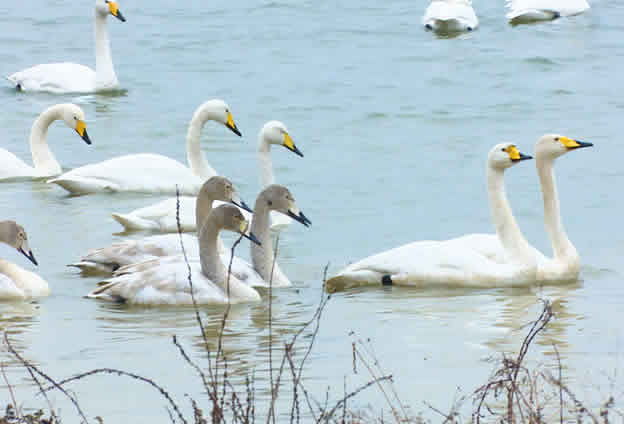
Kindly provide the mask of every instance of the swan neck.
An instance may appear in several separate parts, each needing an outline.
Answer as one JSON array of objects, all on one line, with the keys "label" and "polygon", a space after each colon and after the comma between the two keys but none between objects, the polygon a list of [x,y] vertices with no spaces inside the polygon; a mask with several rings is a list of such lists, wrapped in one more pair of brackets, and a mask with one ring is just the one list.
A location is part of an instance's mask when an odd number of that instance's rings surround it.
[{"label": "swan neck", "polygon": [[12,233],[11,228],[15,228],[14,227],[10,221],[0,221],[0,242],[11,245],[11,237]]},{"label": "swan neck", "polygon": [[118,81],[115,73],[110,46],[107,23],[107,17],[95,12],[95,42],[96,64],[96,77],[95,86],[96,90],[101,90],[115,88],[119,86]]},{"label": "swan neck", "polygon": [[187,151],[187,161],[192,172],[203,180],[206,180],[217,175],[216,170],[210,166],[203,153],[201,150],[200,139],[203,127],[210,118],[204,114],[203,115],[199,109],[194,115],[189,125],[187,133],[186,149]]},{"label": "swan neck", "polygon": [[575,248],[568,238],[561,220],[559,200],[555,181],[554,168],[554,160],[542,159],[538,157],[536,160],[536,165],[542,189],[542,193],[544,206],[544,221],[547,234],[551,242],[554,256],[557,259],[571,258],[574,259],[578,258],[578,254]]},{"label": "swan neck", "polygon": [[195,217],[196,215],[196,226],[198,233],[201,228],[203,224],[210,215],[212,211],[212,206],[214,199],[207,196],[202,195],[197,197],[196,202]]},{"label": "swan neck", "polygon": [[220,258],[218,250],[218,234],[221,228],[214,219],[207,219],[199,231],[199,245],[200,261],[203,274],[216,284],[224,286],[227,274],[227,270]]},{"label": "swan neck", "polygon": [[268,284],[274,260],[274,255],[272,247],[272,242],[269,229],[270,211],[262,196],[259,196],[255,204],[251,227],[251,231],[261,242],[260,247],[255,243],[250,243],[250,251],[254,268]]},{"label": "swan neck", "polygon": [[62,171],[61,167],[53,154],[50,150],[47,141],[48,128],[55,120],[62,119],[62,113],[59,106],[53,106],[42,112],[32,125],[30,137],[30,146],[33,163],[37,176],[50,176],[59,175]]},{"label": "swan neck", "polygon": [[496,232],[505,250],[510,257],[511,262],[521,263],[534,262],[533,256],[530,252],[530,246],[522,234],[512,213],[506,194],[504,184],[504,171],[488,167],[488,194],[492,217]]},{"label": "swan neck", "polygon": [[275,183],[275,180],[273,172],[272,161],[270,153],[270,145],[261,135],[259,139],[258,150],[258,155],[261,187],[265,188]]}]

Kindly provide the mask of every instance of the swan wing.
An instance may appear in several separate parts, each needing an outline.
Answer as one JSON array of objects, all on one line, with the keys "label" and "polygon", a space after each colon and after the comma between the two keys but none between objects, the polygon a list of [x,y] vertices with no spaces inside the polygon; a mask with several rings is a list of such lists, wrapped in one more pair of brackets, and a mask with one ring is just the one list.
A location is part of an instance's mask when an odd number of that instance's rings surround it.
[{"label": "swan wing", "polygon": [[591,7],[586,0],[507,0],[507,7],[510,9],[506,16],[509,21],[518,22],[524,22],[546,20],[551,20],[561,16],[573,16],[585,12]]},{"label": "swan wing", "polygon": [[41,91],[55,93],[80,93],[93,92],[95,89],[96,75],[95,71],[88,67],[83,65],[66,62],[64,63],[41,64],[15,73],[7,77],[12,84],[21,91]]},{"label": "swan wing", "polygon": [[28,165],[14,154],[5,149],[0,148],[0,179],[4,179],[24,177],[31,177],[35,175],[35,171],[34,168]]},{"label": "swan wing", "polygon": [[59,185],[71,192],[80,194],[104,191],[119,191],[175,194],[177,186],[181,194],[188,195],[196,195],[201,187],[201,180],[186,167],[179,162],[162,155],[145,153],[140,154],[121,156],[98,163],[80,167],[47,181]]},{"label": "swan wing", "polygon": [[0,259],[0,299],[27,299],[48,296],[50,292],[48,283],[35,273],[28,271],[13,263]]}]

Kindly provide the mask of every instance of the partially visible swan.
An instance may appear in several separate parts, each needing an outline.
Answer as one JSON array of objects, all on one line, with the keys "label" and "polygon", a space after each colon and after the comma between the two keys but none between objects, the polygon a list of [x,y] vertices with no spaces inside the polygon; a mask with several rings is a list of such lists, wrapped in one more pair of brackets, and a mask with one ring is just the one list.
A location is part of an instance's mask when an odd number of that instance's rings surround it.
[{"label": "partially visible swan", "polygon": [[510,10],[505,16],[511,24],[519,24],[540,21],[549,21],[561,17],[565,17],[580,14],[591,8],[586,0],[507,0],[507,6]]},{"label": "partially visible swan", "polygon": [[422,22],[426,29],[441,33],[456,32],[471,31],[477,28],[479,24],[478,19],[473,9],[471,0],[432,0],[427,8],[423,17]]},{"label": "partially visible swan", "polygon": [[27,164],[7,150],[0,148],[0,180],[19,177],[30,177],[34,178],[49,177],[60,174],[62,170],[60,165],[49,148],[47,141],[48,127],[56,120],[63,120],[66,125],[76,131],[87,144],[92,144],[86,130],[85,117],[83,110],[79,106],[72,104],[56,104],[42,112],[32,125],[30,136],[30,148],[34,167]]},{"label": "partially visible swan", "polygon": [[211,168],[200,149],[200,135],[204,124],[210,119],[224,125],[237,135],[241,135],[235,124],[228,106],[224,101],[216,99],[205,102],[197,109],[189,126],[186,145],[189,168],[177,161],[162,155],[147,153],[135,154],[116,157],[99,163],[79,167],[47,182],[56,183],[72,193],[83,194],[103,191],[112,192],[138,192],[175,194],[178,187],[180,194],[197,195],[203,182],[217,173]]},{"label": "partially visible swan", "polygon": [[119,83],[113,65],[107,26],[107,18],[109,14],[114,16],[123,22],[127,21],[119,10],[117,2],[106,0],[95,0],[95,38],[96,70],[80,64],[66,62],[62,63],[41,64],[10,75],[6,78],[20,91],[44,91],[56,93],[86,93],[119,89]]},{"label": "partially visible swan", "polygon": [[508,203],[504,188],[504,170],[519,162],[531,158],[519,152],[512,143],[497,144],[489,153],[487,171],[488,195],[492,217],[498,238],[504,247],[506,263],[497,263],[463,243],[457,243],[455,239],[444,241],[420,241],[407,244],[366,258],[348,266],[326,282],[326,290],[330,292],[351,287],[367,285],[402,285],[423,287],[436,286],[453,286],[478,288],[521,285],[530,285],[536,282],[536,265],[532,249],[521,233]]},{"label": "partially visible swan", "polygon": [[[176,234],[163,234],[132,240],[123,240],[104,248],[92,249],[76,263],[69,265],[79,268],[86,273],[101,273],[110,274],[122,266],[167,256],[181,254],[180,236]],[[251,210],[240,198],[230,181],[226,177],[214,176],[203,184],[199,194],[195,212],[198,228],[205,221],[212,211],[214,201],[229,202],[243,209]],[[188,258],[199,258],[199,253],[196,235],[181,234]],[[219,253],[223,254],[226,250],[219,239]]]},{"label": "partially visible swan", "polygon": [[[544,222],[547,234],[550,240],[554,256],[550,259],[536,249],[533,249],[538,268],[537,277],[539,281],[547,283],[573,281],[578,279],[580,272],[580,257],[575,247],[568,238],[561,219],[559,202],[554,175],[554,163],[557,158],[573,150],[592,146],[593,144],[571,139],[557,134],[547,134],[538,139],[535,148],[535,157],[537,170],[541,185],[544,208]],[[476,250],[498,262],[504,263],[506,260],[503,249],[497,237],[491,234],[475,234],[462,241],[473,246]]]},{"label": "partially visible swan", "polygon": [[[26,270],[13,263],[0,259],[0,299],[28,299],[47,296],[50,292],[48,283],[36,274]],[[36,260],[29,246],[26,233],[22,226],[13,221],[0,221],[0,241],[9,245],[17,250],[29,259],[33,264],[38,265]]]},{"label": "partially visible swan", "polygon": [[[218,252],[218,232],[223,229],[239,233],[257,243],[258,241],[251,232],[247,236],[248,223],[238,208],[225,204],[214,209],[200,230],[199,242],[200,262],[190,262],[191,276],[195,300],[200,304],[218,304],[252,302],[261,301],[257,291],[228,273],[227,267],[222,261]],[[193,303],[189,281],[187,264],[183,261],[140,269],[137,264],[122,268],[116,272],[115,276],[103,282],[102,286],[88,294],[87,297],[143,305],[168,304],[189,305]]]},{"label": "partially visible swan", "polygon": [[[149,206],[135,210],[127,214],[113,213],[113,218],[127,230],[149,230],[161,232],[177,232],[176,217],[176,198],[170,198]],[[260,170],[260,181],[262,189],[275,182],[272,166],[270,151],[270,145],[280,145],[302,157],[304,156],[295,145],[285,125],[279,121],[269,121],[261,129],[258,136],[258,158]],[[182,231],[196,231],[196,222],[194,213],[196,197],[180,196],[180,220]],[[291,219],[284,215],[271,213],[271,229],[279,229],[290,223]],[[211,171],[216,174],[215,170]]]}]

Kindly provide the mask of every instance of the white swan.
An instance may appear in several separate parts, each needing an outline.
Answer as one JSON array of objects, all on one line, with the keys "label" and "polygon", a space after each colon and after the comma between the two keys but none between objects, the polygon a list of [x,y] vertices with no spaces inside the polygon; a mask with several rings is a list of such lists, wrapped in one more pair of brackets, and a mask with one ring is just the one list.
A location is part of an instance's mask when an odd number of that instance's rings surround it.
[{"label": "white swan", "polygon": [[114,192],[120,191],[175,194],[177,186],[181,194],[196,195],[199,191],[203,182],[216,174],[205,158],[200,148],[200,136],[203,126],[209,119],[223,124],[237,135],[241,135],[236,126],[229,108],[225,102],[216,99],[205,102],[197,109],[189,126],[186,145],[189,168],[166,156],[148,153],[127,155],[114,158],[98,163],[79,167],[47,182],[56,183],[72,193],[83,194],[103,191]]},{"label": "white swan", "polygon": [[479,24],[478,19],[473,9],[471,0],[432,0],[427,8],[423,17],[422,22],[426,29],[444,33],[449,32],[456,32],[471,31],[477,28]]},{"label": "white swan", "polygon": [[[580,273],[580,257],[575,247],[568,238],[561,219],[559,202],[554,175],[554,163],[557,158],[573,150],[592,146],[593,144],[571,139],[557,134],[548,134],[541,137],[537,142],[535,148],[535,154],[536,166],[541,186],[544,206],[544,222],[546,231],[551,243],[553,254],[553,258],[548,258],[536,249],[533,249],[538,268],[537,273],[538,280],[545,283],[564,282],[577,280]],[[491,234],[475,234],[466,238],[464,242],[472,246],[481,253],[498,262],[504,263],[506,260],[503,249],[497,237]]]},{"label": "white swan", "polygon": [[62,170],[60,165],[49,148],[47,141],[48,127],[56,120],[63,120],[67,126],[75,130],[87,144],[91,144],[86,128],[84,111],[75,104],[57,104],[42,112],[32,125],[30,136],[30,146],[32,159],[34,167],[27,164],[12,153],[0,147],[0,180],[5,179],[23,177],[39,178],[44,177],[49,177],[60,174]]},{"label": "white swan", "polygon": [[[0,299],[28,299],[47,296],[50,292],[48,283],[36,274],[26,270],[13,263],[0,259]],[[37,262],[29,246],[26,233],[22,226],[13,221],[0,221],[0,241],[13,247],[25,256],[33,263],[37,266]]]},{"label": "white swan", "polygon": [[528,285],[536,282],[536,266],[532,249],[522,235],[512,214],[505,194],[503,177],[505,169],[520,161],[532,157],[521,154],[513,144],[503,143],[495,146],[488,155],[487,178],[489,203],[496,232],[505,250],[507,262],[501,265],[455,239],[444,241],[421,241],[408,244],[371,256],[348,266],[326,282],[326,290],[331,292],[350,287],[366,285],[403,285],[423,287],[433,286],[486,287]]},{"label": "white swan", "polygon": [[[149,206],[135,210],[127,214],[117,213],[112,214],[113,218],[127,230],[149,230],[161,232],[177,232],[176,215],[176,198],[170,198]],[[295,145],[285,125],[278,121],[269,121],[261,129],[258,136],[258,159],[260,171],[260,181],[262,188],[274,183],[274,179],[270,151],[270,145],[281,145],[302,157],[304,156]],[[194,213],[196,197],[180,196],[180,220],[182,231],[196,231],[196,221]],[[271,213],[271,228],[277,230],[290,223],[291,219],[281,214]],[[213,175],[217,173],[213,170]]]},{"label": "white swan", "polygon": [[[247,235],[248,223],[238,208],[225,204],[214,209],[200,230],[199,242],[200,262],[190,263],[195,301],[200,304],[217,304],[261,301],[257,291],[228,273],[227,267],[222,261],[218,252],[218,233],[222,228],[242,234],[258,243],[252,232]],[[86,297],[146,305],[165,304],[192,305],[191,289],[188,279],[188,265],[183,261],[140,269],[142,264],[135,264],[119,269],[111,279],[104,281],[102,286],[88,294]]]},{"label": "white swan", "polygon": [[512,24],[517,24],[534,22],[539,21],[549,21],[561,17],[565,17],[580,14],[591,8],[586,0],[507,0],[507,6],[509,11],[506,15],[507,20]]},{"label": "white swan", "polygon": [[[181,254],[180,238],[179,234],[163,234],[132,240],[123,240],[104,248],[92,249],[76,263],[69,265],[79,268],[86,273],[101,273],[110,274],[122,266],[168,256]],[[230,202],[239,207],[250,211],[249,207],[242,201],[230,181],[226,177],[214,176],[206,181],[201,188],[196,205],[196,218],[199,228],[212,211],[213,203],[217,201]],[[188,258],[199,258],[199,253],[196,235],[181,234]],[[219,253],[223,254],[226,250],[219,239]]]},{"label": "white swan", "polygon": [[125,19],[119,10],[116,2],[107,0],[96,0],[95,11],[95,35],[96,67],[95,71],[86,66],[69,62],[62,63],[42,64],[14,73],[6,78],[20,91],[44,91],[56,93],[87,93],[101,91],[114,90],[119,88],[119,84],[112,61],[107,25],[107,15],[112,15],[125,23]]}]

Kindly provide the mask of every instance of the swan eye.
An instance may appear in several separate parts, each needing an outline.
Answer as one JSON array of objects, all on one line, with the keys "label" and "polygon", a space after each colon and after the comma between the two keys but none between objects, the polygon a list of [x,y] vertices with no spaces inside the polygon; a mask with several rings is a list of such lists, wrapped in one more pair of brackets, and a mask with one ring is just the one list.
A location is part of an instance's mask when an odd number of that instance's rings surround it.
[{"label": "swan eye", "polygon": [[560,141],[559,137],[555,137],[554,140],[558,142],[559,141]]},{"label": "swan eye", "polygon": [[507,149],[506,148],[502,148],[501,151],[507,153]]},{"label": "swan eye", "polygon": [[270,200],[268,200],[267,203],[269,206],[272,206],[272,201]]}]

